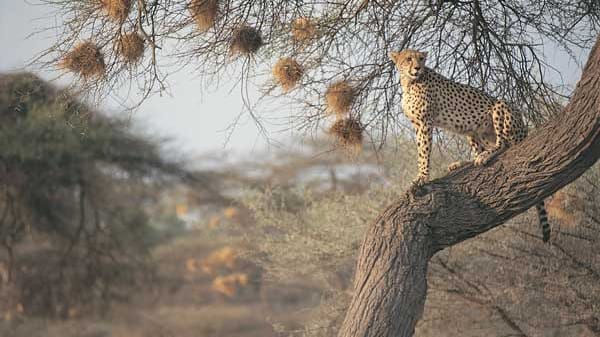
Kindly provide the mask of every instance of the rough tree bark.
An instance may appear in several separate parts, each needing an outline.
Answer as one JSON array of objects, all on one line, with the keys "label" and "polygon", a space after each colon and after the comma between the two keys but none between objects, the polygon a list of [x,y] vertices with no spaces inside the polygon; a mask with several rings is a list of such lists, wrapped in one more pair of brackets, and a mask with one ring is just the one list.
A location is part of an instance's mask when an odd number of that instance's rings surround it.
[{"label": "rough tree bark", "polygon": [[563,114],[531,134],[526,140],[502,153],[486,167],[469,166],[428,184],[414,195],[409,196],[391,206],[367,229],[358,260],[354,285],[354,295],[338,335],[344,337],[388,336],[401,337],[412,336],[423,311],[427,289],[426,275],[429,260],[438,251],[485,232],[523,212],[577,178],[596,162],[600,155],[600,37],[592,50],[580,80]]}]

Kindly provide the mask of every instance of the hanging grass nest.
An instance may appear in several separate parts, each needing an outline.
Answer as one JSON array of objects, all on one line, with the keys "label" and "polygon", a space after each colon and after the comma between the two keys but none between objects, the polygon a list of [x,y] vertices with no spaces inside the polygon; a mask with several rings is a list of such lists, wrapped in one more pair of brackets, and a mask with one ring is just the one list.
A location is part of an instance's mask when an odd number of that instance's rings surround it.
[{"label": "hanging grass nest", "polygon": [[337,115],[342,115],[349,112],[354,101],[356,93],[354,89],[348,82],[344,81],[339,81],[329,86],[325,94],[328,111],[335,113]]},{"label": "hanging grass nest", "polygon": [[200,31],[204,32],[213,27],[217,19],[218,11],[218,0],[192,0],[189,6],[190,11],[193,18],[197,26]]},{"label": "hanging grass nest", "polygon": [[314,22],[309,19],[305,17],[301,17],[296,19],[292,23],[292,28],[291,30],[293,38],[296,42],[304,43],[314,38],[316,34],[316,26]]},{"label": "hanging grass nest", "polygon": [[106,67],[104,61],[104,57],[99,47],[91,41],[86,41],[78,44],[70,51],[63,58],[59,65],[64,68],[81,76],[86,79],[93,77],[101,77],[104,73]]},{"label": "hanging grass nest", "polygon": [[131,0],[101,0],[102,6],[108,17],[115,21],[120,22],[125,21],[130,13],[132,2]]},{"label": "hanging grass nest", "polygon": [[295,87],[298,82],[301,78],[304,72],[302,66],[295,60],[292,58],[286,57],[278,60],[278,61],[273,68],[272,72],[277,82],[284,90],[286,92]]},{"label": "hanging grass nest", "polygon": [[129,64],[135,63],[139,61],[143,55],[144,51],[145,44],[144,38],[135,32],[131,32],[121,36],[118,43],[118,52],[125,62]]},{"label": "hanging grass nest", "polygon": [[362,147],[363,133],[363,128],[359,120],[351,117],[338,119],[329,129],[329,133],[334,136],[338,143],[341,147],[352,152],[356,152],[360,151]]},{"label": "hanging grass nest", "polygon": [[246,54],[244,55],[254,54],[263,45],[263,41],[260,32],[256,29],[252,27],[246,25],[239,28],[234,31],[230,46],[231,54]]}]

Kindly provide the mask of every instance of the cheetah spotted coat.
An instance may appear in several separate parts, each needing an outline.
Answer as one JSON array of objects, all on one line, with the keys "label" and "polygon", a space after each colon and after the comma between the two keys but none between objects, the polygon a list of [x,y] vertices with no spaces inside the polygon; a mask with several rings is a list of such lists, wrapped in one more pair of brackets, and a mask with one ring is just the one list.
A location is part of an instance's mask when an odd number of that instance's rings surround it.
[{"label": "cheetah spotted coat", "polygon": [[[473,162],[477,165],[484,165],[502,149],[521,141],[527,136],[527,128],[520,115],[512,111],[506,103],[470,86],[454,82],[447,78],[424,66],[426,53],[410,50],[397,53],[391,53],[390,56],[396,64],[401,76],[401,82],[403,90],[402,107],[404,112],[416,129],[418,153],[418,175],[413,184],[418,187],[429,179],[430,156],[432,145],[432,129],[435,127],[466,136],[475,157]],[[536,206],[538,213],[544,241],[549,241],[550,229],[543,201]],[[451,165],[450,169],[454,169],[465,164],[460,162]]]}]

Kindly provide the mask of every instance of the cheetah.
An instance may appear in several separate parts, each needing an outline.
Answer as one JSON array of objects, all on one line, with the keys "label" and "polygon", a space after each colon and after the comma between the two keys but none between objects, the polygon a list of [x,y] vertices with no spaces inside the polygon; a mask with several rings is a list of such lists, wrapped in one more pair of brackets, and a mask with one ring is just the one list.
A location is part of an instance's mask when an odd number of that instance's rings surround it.
[{"label": "cheetah", "polygon": [[[436,127],[458,134],[465,135],[473,152],[475,165],[485,165],[503,149],[524,139],[527,135],[527,128],[520,115],[512,111],[504,101],[496,99],[477,89],[470,86],[454,82],[424,65],[428,53],[407,49],[399,52],[391,52],[389,56],[398,69],[403,92],[402,101],[403,111],[416,129],[418,153],[418,174],[412,185],[415,189],[429,180],[429,167],[432,138],[432,128]],[[544,204],[542,201],[537,207],[544,243],[550,239],[550,229]],[[454,170],[467,162],[457,162],[449,166],[449,170]]]}]

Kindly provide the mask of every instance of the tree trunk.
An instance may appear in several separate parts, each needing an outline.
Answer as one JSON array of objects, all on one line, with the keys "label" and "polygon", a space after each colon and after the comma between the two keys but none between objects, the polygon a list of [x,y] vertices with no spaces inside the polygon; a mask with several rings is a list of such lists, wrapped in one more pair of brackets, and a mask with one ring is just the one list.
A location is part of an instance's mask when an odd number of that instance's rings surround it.
[{"label": "tree trunk", "polygon": [[338,337],[388,336],[401,337],[412,336],[417,322],[422,315],[427,291],[427,268],[430,258],[438,251],[485,232],[523,212],[577,178],[596,162],[600,155],[600,39],[598,39],[591,52],[581,78],[564,113],[537,130],[521,143],[508,149],[485,167],[468,166],[426,185],[414,195],[409,195],[388,208],[366,232],[357,264],[354,287],[354,295],[339,332]]}]

